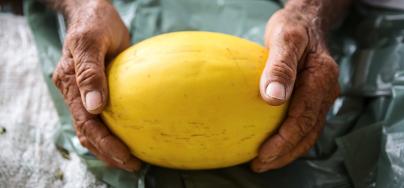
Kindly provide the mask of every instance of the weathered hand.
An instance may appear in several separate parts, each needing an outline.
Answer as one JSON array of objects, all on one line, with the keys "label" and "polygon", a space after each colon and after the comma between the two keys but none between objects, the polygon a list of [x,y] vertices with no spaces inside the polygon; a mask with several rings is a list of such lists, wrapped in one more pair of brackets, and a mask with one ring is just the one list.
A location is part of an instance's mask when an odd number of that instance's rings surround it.
[{"label": "weathered hand", "polygon": [[97,114],[101,112],[106,103],[108,95],[108,89],[105,71],[105,61],[113,57],[129,46],[129,35],[126,28],[115,9],[107,1],[101,0],[94,1],[83,1],[70,10],[68,18],[68,30],[66,38],[64,42],[62,57],[53,75],[53,80],[63,95],[66,103],[73,117],[76,132],[81,144],[87,148],[100,159],[106,162],[110,165],[131,171],[137,171],[140,167],[140,161],[130,154],[128,147],[121,141],[112,134],[102,122]]},{"label": "weathered hand", "polygon": [[312,147],[321,132],[325,122],[325,117],[328,110],[338,95],[338,69],[337,65],[326,49],[321,27],[317,24],[315,19],[308,14],[302,14],[301,11],[292,9],[284,9],[275,13],[268,22],[265,35],[266,47],[270,49],[270,54],[265,68],[262,74],[260,88],[262,98],[271,105],[279,105],[285,103],[289,99],[289,108],[284,121],[276,133],[267,140],[261,147],[257,158],[254,159],[251,166],[254,171],[261,172],[282,167],[303,155]]}]

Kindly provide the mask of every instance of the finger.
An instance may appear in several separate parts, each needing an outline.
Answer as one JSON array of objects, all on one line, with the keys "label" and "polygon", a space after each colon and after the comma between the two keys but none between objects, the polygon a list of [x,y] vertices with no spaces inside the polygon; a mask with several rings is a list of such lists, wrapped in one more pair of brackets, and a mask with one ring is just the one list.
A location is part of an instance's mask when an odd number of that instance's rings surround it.
[{"label": "finger", "polygon": [[[254,159],[251,165],[251,167],[254,171],[259,173],[262,172],[268,171],[268,170],[280,168],[290,163],[307,152],[315,143],[315,142],[320,134],[324,124],[324,118],[320,118],[313,130],[309,133],[304,138],[291,152],[284,155],[272,161],[268,162],[264,162],[262,161],[258,158]],[[325,116],[325,112],[322,112],[318,114],[321,116]]]},{"label": "finger", "polygon": [[74,34],[68,37],[66,43],[66,50],[67,48],[72,56],[75,66],[76,80],[81,96],[82,101],[87,111],[91,113],[96,114],[100,113],[103,109],[106,103],[108,94],[107,83],[105,72],[105,57],[107,52],[107,48],[98,41],[94,36],[89,36],[96,33],[87,32],[78,34]]},{"label": "finger", "polygon": [[[81,129],[83,134],[96,149],[103,155],[107,156],[117,162],[119,166],[123,166],[126,168],[135,168],[132,170],[139,170],[141,164],[139,160],[132,156],[129,150],[125,144],[120,140],[111,134],[107,128],[101,123],[99,119],[92,119],[85,122],[82,126],[82,128],[77,128],[78,130]],[[79,126],[81,125],[76,125]]]},{"label": "finger", "polygon": [[319,118],[316,124],[311,132],[309,132],[299,144],[293,149],[288,153],[275,159],[275,160],[268,162],[264,162],[262,161],[258,158],[254,159],[251,166],[253,170],[254,171],[259,173],[262,172],[268,171],[268,170],[280,168],[290,163],[306,153],[315,143],[321,132],[325,122],[325,116],[328,109],[328,106],[324,105],[322,109],[319,113]]},{"label": "finger", "polygon": [[260,79],[260,92],[263,99],[271,105],[278,105],[282,104],[290,98],[296,77],[298,63],[302,57],[308,43],[308,38],[306,30],[304,28],[296,27],[289,27],[278,27],[267,32],[271,32],[271,33],[268,39],[269,54],[267,62]]},{"label": "finger", "polygon": [[93,154],[99,159],[105,162],[108,166],[124,169],[131,172],[139,170],[140,164],[134,163],[128,163],[124,165],[113,160],[107,156],[101,153],[97,150],[95,146],[94,146],[83,136],[79,136],[79,133],[77,133],[77,135],[79,139],[81,144],[84,146]]},{"label": "finger", "polygon": [[80,144],[86,148],[99,159],[107,163],[107,165],[115,167],[118,167],[119,162],[118,164],[117,162],[113,160],[108,157],[104,156],[99,152],[97,150],[86,138],[81,133],[76,131],[76,134],[80,142]]},{"label": "finger", "polygon": [[291,151],[312,130],[318,120],[318,116],[322,106],[322,102],[325,96],[330,95],[329,91],[330,85],[334,86],[333,84],[337,81],[338,71],[332,58],[327,55],[319,55],[316,54],[308,56],[305,68],[299,76],[299,79],[296,83],[295,93],[291,101],[286,119],[279,129],[277,133],[269,138],[261,147],[258,157],[260,160],[267,163]]},{"label": "finger", "polygon": [[91,114],[87,112],[82,103],[79,90],[76,84],[74,68],[74,64],[72,60],[68,55],[64,55],[59,63],[53,76],[53,79],[56,85],[64,96],[66,104],[68,104],[69,109],[72,114],[75,126],[77,132],[84,136],[96,149],[100,153],[104,156],[106,156],[120,164],[127,167],[138,167],[136,170],[140,167],[140,161],[131,155],[129,150],[124,143],[110,133],[108,129],[103,125],[96,115]]},{"label": "finger", "polygon": [[330,91],[330,95],[323,101],[321,110],[319,113],[319,118],[313,130],[290,152],[268,163],[262,161],[257,158],[252,161],[251,168],[256,172],[263,172],[268,170],[277,169],[285,166],[308,152],[313,146],[320,135],[324,127],[326,119],[326,115],[329,109],[329,108],[337,97],[339,92],[338,83],[336,82],[331,84]]}]

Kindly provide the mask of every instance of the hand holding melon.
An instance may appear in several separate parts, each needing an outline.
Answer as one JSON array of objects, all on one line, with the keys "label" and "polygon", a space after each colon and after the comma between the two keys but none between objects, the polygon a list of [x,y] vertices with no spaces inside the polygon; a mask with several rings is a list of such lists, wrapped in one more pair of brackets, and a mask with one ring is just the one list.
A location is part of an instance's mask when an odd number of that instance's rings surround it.
[{"label": "hand holding melon", "polygon": [[105,73],[105,59],[110,59],[114,57],[129,46],[129,33],[113,6],[108,1],[48,1],[56,3],[63,3],[63,11],[68,23],[68,29],[63,46],[62,56],[53,74],[53,80],[58,89],[60,90],[71,114],[78,139],[82,145],[88,149],[98,158],[112,166],[124,169],[130,171],[135,171],[140,169],[140,161],[133,156],[127,146],[119,139],[114,136],[103,123],[100,119],[98,115],[103,109],[107,101],[108,95],[108,88]]},{"label": "hand holding melon", "polygon": [[[268,21],[265,48],[243,39],[223,34],[204,32],[182,32],[166,34],[146,40],[128,49],[115,58],[108,68],[108,82],[104,74],[104,58],[114,56],[128,45],[127,31],[116,13],[109,14],[122,31],[110,36],[104,26],[102,30],[95,25],[91,28],[82,20],[69,30],[65,44],[63,56],[53,76],[56,85],[61,91],[72,115],[80,142],[99,158],[114,166],[131,171],[139,169],[141,163],[134,156],[152,164],[173,168],[188,169],[207,169],[231,166],[253,159],[252,169],[257,172],[282,167],[307,152],[317,139],[324,125],[326,112],[338,94],[338,68],[326,49],[321,31],[304,17],[295,15],[285,8],[277,13]],[[97,96],[99,100],[86,100],[89,94]],[[97,114],[104,110],[101,117],[110,129],[107,129]],[[107,11],[113,11],[112,7],[105,5],[99,5]],[[97,48],[92,48],[89,44],[99,44]],[[94,95],[93,90],[100,91],[100,95]],[[290,100],[288,111],[285,102]],[[107,81],[109,88],[109,98],[107,88]],[[98,39],[94,36],[105,36]]]},{"label": "hand holding melon", "polygon": [[285,8],[278,11],[271,17],[266,26],[265,41],[265,46],[270,50],[270,54],[261,77],[260,87],[261,95],[269,104],[274,105],[284,104],[285,100],[289,100],[289,107],[285,119],[276,134],[272,135],[261,147],[257,157],[252,162],[252,169],[257,172],[263,172],[285,166],[304,154],[312,147],[319,136],[324,126],[326,114],[336,98],[339,92],[338,77],[338,66],[330,55],[326,47],[324,37],[324,33],[329,26],[329,20],[323,20],[317,19],[323,17],[322,12],[324,7],[316,7],[321,5],[317,4],[309,5],[304,2],[294,1],[290,1]]}]

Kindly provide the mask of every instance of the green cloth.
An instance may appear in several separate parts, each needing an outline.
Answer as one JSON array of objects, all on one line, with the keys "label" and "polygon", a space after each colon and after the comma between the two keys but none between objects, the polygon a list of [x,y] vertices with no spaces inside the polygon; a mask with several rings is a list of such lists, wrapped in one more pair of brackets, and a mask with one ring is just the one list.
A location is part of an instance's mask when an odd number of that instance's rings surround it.
[{"label": "green cloth", "polygon": [[[301,188],[324,187],[400,187],[404,185],[404,91],[404,12],[382,9],[356,4],[346,22],[329,37],[329,47],[340,66],[340,82],[342,93],[328,113],[326,126],[321,137],[308,154],[284,168],[260,174],[251,173],[247,164],[224,169],[191,171],[175,170],[151,166],[147,166],[139,173],[129,173],[122,170],[108,168],[80,145],[74,133],[69,114],[59,93],[50,81],[51,75],[59,59],[64,32],[63,18],[36,1],[25,0],[24,10],[34,35],[43,72],[60,118],[61,129],[56,144],[70,152],[76,152],[86,163],[91,171],[101,180],[114,187],[168,187],[172,188],[233,187],[259,188],[268,187],[296,187]],[[266,22],[273,13],[282,7],[281,3],[273,1],[255,0],[112,0],[114,4],[132,35],[133,43],[161,33],[184,30],[200,30],[221,32],[240,36],[261,43]]]}]

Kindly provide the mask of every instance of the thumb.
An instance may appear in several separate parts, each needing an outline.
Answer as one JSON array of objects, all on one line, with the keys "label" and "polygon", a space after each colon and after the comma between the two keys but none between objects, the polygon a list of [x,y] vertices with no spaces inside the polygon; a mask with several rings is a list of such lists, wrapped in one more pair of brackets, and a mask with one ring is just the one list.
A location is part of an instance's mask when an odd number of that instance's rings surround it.
[{"label": "thumb", "polygon": [[264,69],[261,76],[260,83],[260,92],[263,99],[271,105],[280,105],[286,102],[290,98],[294,85],[296,77],[298,64],[307,46],[308,39],[306,35],[298,33],[290,33],[295,31],[288,32],[282,29],[280,33],[271,35],[269,45],[269,55]]},{"label": "thumb", "polygon": [[94,47],[92,48],[84,48],[78,51],[73,51],[72,56],[74,61],[75,67],[76,82],[80,92],[82,101],[84,106],[89,113],[96,114],[101,113],[107,101],[108,93],[107,81],[105,73],[105,51],[99,48]]}]

